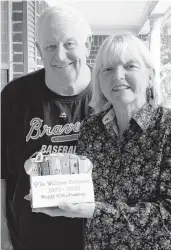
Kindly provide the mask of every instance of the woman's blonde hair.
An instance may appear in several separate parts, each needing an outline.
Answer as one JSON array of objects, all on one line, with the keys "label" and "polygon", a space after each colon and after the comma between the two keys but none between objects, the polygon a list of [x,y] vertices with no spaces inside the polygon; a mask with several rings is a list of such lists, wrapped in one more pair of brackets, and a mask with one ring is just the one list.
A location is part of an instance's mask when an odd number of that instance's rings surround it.
[{"label": "woman's blonde hair", "polygon": [[[153,98],[149,101],[151,105],[155,106],[158,102],[157,93],[157,85],[155,79],[155,72],[152,60],[152,57],[148,48],[143,41],[130,32],[115,34],[110,35],[102,44],[97,55],[94,69],[93,74],[92,98],[90,104],[90,105],[94,110],[96,112],[100,112],[109,108],[111,105],[105,97],[102,92],[100,88],[99,79],[100,70],[106,65],[115,65],[120,62],[124,62],[126,60],[142,60],[146,66],[149,71],[150,79],[150,89],[152,93]],[[131,49],[130,47],[131,44]]]}]

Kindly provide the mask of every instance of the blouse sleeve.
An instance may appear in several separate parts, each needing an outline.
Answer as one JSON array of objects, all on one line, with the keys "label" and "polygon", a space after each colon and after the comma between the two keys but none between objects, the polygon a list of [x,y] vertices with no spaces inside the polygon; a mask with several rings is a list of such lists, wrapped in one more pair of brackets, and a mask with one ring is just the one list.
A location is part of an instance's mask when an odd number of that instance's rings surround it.
[{"label": "blouse sleeve", "polygon": [[93,153],[93,147],[92,149],[91,145],[93,142],[93,133],[92,126],[91,118],[88,117],[82,122],[80,128],[80,132],[78,140],[77,151],[76,153],[79,155],[83,155],[89,157],[87,158],[91,158],[91,154]]}]

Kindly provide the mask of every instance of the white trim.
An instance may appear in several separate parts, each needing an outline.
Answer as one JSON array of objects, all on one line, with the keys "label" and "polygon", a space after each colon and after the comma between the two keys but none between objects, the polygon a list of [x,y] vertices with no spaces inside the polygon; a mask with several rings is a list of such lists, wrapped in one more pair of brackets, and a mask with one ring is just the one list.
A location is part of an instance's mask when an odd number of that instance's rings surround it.
[{"label": "white trim", "polygon": [[22,13],[22,10],[16,10],[14,11],[12,12],[14,13]]},{"label": "white trim", "polygon": [[[171,6],[167,11],[163,17],[162,23],[161,26],[163,27],[166,23],[171,21],[170,19],[171,17]],[[169,20],[169,21],[168,22],[168,20]]]},{"label": "white trim", "polygon": [[12,21],[13,24],[22,23],[22,21]]},{"label": "white trim", "polygon": [[150,20],[155,19],[161,17],[165,18],[164,17],[166,13],[170,11],[171,7],[171,5],[169,1],[168,2],[164,1],[160,1],[162,0],[158,1],[158,2],[155,7],[151,13],[148,17],[147,21],[144,24],[139,32],[139,34],[149,34],[150,30]]},{"label": "white trim", "polygon": [[23,65],[23,62],[17,62],[13,61],[13,64],[19,65]]},{"label": "white trim", "polygon": [[37,70],[37,54],[36,41],[36,2],[34,2],[34,13],[35,27],[35,34],[34,38],[35,46],[35,59],[34,57],[35,61],[35,70]]},{"label": "white trim", "polygon": [[20,31],[14,31],[11,33],[16,34],[22,34],[24,32]]},{"label": "white trim", "polygon": [[136,26],[132,27],[134,26],[128,26],[124,28],[119,26],[112,26],[107,28],[105,27],[93,27],[92,25],[92,29],[93,35],[110,35],[111,33],[118,32],[126,31],[130,30],[129,31],[134,33],[137,34],[137,28]]},{"label": "white trim", "polygon": [[14,55],[22,55],[24,53],[22,52],[13,52]]},{"label": "white trim", "polygon": [[159,0],[152,13],[151,12],[151,16],[158,17],[164,16],[171,6],[170,2],[168,1],[163,1]]},{"label": "white trim", "polygon": [[157,3],[157,1],[148,1],[145,10],[144,8],[144,13],[143,11],[142,16],[143,16],[141,24],[139,26],[138,33],[141,34],[143,33],[141,32],[143,28],[146,24],[148,20],[149,17],[156,7]]},{"label": "white trim", "polygon": [[161,23],[162,17],[157,17],[159,18],[151,19],[150,22],[150,39],[149,41],[150,49],[153,59],[153,61],[156,73],[155,74],[155,78],[157,87],[158,95],[158,103],[159,105],[161,101],[160,80],[160,56],[161,50],[160,52],[161,42],[160,34],[161,28]]},{"label": "white trim", "polygon": [[28,3],[27,1],[23,1],[23,53],[24,57],[23,55],[24,72],[23,72],[24,74],[28,73],[28,14],[27,7]]},{"label": "white trim", "polygon": [[9,67],[8,76],[9,79],[7,80],[11,81],[13,78],[13,47],[12,28],[13,30],[12,24],[13,26],[12,17],[12,1],[8,1],[8,42],[9,40],[8,45],[8,69]]},{"label": "white trim", "polygon": [[6,63],[1,63],[1,69],[8,70],[8,64]]},{"label": "white trim", "polygon": [[23,42],[11,42],[14,44],[23,44]]}]

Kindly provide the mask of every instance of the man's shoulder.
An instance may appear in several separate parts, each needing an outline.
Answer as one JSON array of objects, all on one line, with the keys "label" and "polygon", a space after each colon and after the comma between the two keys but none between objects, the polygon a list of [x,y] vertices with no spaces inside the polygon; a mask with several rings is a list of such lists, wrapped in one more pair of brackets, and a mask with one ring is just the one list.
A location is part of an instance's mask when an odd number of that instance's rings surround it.
[{"label": "man's shoulder", "polygon": [[44,80],[44,68],[39,70],[38,70],[27,74],[20,77],[11,81],[4,87],[3,92],[11,93],[10,92],[16,93],[19,92],[27,92],[28,90],[36,87],[43,78]]}]

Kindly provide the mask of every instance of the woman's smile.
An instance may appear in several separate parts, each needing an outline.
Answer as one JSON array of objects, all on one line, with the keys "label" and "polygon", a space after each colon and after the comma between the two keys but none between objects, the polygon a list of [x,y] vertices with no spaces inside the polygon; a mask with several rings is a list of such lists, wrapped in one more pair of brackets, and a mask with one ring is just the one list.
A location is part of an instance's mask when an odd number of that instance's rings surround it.
[{"label": "woman's smile", "polygon": [[112,89],[112,91],[119,92],[119,91],[123,91],[129,89],[130,89],[130,87],[126,85],[116,85],[118,86],[114,86]]}]

